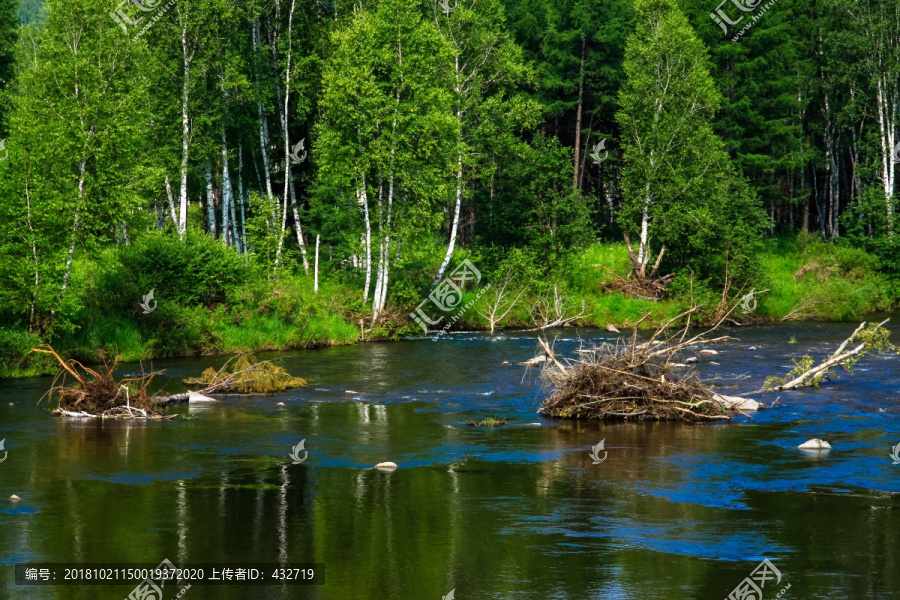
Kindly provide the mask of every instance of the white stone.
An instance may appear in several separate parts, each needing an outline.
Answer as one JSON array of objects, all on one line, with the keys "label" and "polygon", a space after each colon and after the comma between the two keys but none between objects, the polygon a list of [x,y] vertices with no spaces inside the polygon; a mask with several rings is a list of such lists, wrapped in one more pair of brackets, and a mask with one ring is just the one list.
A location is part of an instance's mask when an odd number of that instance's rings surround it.
[{"label": "white stone", "polygon": [[21,498],[14,494],[8,499],[13,502],[17,502],[21,500]]},{"label": "white stone", "polygon": [[216,400],[212,398],[208,397],[197,392],[189,391],[188,394],[189,402],[216,402]]},{"label": "white stone", "polygon": [[713,394],[713,400],[730,410],[756,411],[767,407],[765,405],[749,398],[738,397],[719,394]]},{"label": "white stone", "polygon": [[387,470],[392,470],[398,468],[398,467],[395,463],[391,462],[381,462],[383,463],[379,463],[373,468]]},{"label": "white stone", "polygon": [[717,351],[710,349],[703,349],[699,351],[700,354],[711,355],[717,355],[718,353]]},{"label": "white stone", "polygon": [[809,440],[798,446],[799,449],[810,450],[828,450],[832,448],[830,444],[826,441],[816,438]]},{"label": "white stone", "polygon": [[538,366],[547,360],[547,357],[544,355],[540,355],[532,358],[527,361],[519,363],[519,365],[530,366]]},{"label": "white stone", "polygon": [[686,363],[694,363],[698,362],[698,358],[696,357],[690,357],[685,360]]},{"label": "white stone", "polygon": [[606,331],[612,333],[620,333],[620,331],[611,323],[606,326]]}]

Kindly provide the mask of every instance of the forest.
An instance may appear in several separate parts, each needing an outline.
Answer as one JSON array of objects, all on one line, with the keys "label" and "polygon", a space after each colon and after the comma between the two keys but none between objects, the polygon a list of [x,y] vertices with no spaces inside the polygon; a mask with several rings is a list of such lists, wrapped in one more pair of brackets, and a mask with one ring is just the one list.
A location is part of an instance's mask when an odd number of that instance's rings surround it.
[{"label": "forest", "polygon": [[29,349],[50,343],[63,355],[89,361],[287,349],[423,335],[418,309],[462,263],[477,267],[479,285],[458,290],[469,310],[453,317],[453,329],[632,325],[649,312],[648,325],[697,305],[712,319],[744,295],[759,290],[759,305],[744,320],[847,319],[895,307],[900,296],[900,225],[895,216],[900,134],[900,0],[730,0],[358,0],[120,0],[0,2],[0,377],[53,372],[56,365]]}]

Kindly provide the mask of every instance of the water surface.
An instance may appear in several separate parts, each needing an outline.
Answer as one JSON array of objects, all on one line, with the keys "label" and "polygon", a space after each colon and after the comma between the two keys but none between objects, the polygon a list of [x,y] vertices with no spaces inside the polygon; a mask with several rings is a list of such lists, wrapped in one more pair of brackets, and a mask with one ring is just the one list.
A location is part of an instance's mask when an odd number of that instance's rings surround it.
[{"label": "water surface", "polygon": [[[534,333],[497,334],[457,334],[438,339],[362,345],[275,355],[289,371],[310,380],[307,388],[264,397],[235,396],[213,405],[175,407],[180,418],[167,422],[76,421],[53,418],[39,402],[51,378],[0,381],[0,438],[6,438],[7,459],[0,464],[0,499],[19,494],[21,502],[0,501],[0,598],[44,599],[125,598],[134,585],[75,587],[14,586],[12,564],[27,562],[143,563],[258,562],[316,562],[321,586],[192,586],[184,599],[439,600],[453,588],[457,599],[599,599],[670,600],[725,598],[766,557],[782,572],[782,583],[764,588],[767,600],[790,583],[784,598],[900,599],[900,468],[887,456],[900,439],[900,357],[868,357],[849,375],[815,390],[757,396],[775,407],[727,424],[601,424],[546,420],[535,414],[543,394],[536,372],[514,364],[536,353]],[[719,356],[701,356],[696,370],[729,394],[757,389],[767,376],[787,372],[792,355],[822,356],[852,332],[854,324],[786,324],[729,330],[738,339],[716,347]],[[178,392],[180,379],[221,363],[222,357],[153,362],[167,371],[156,383]],[[612,339],[606,331],[565,329],[556,331],[558,351],[568,355],[580,344]],[[812,436],[828,440],[834,449],[824,454],[802,452],[795,447]],[[489,416],[506,417],[508,426],[491,429],[467,427],[465,422]],[[604,438],[608,457],[594,466],[588,450]],[[295,466],[287,454],[304,439],[308,460]],[[390,460],[401,467],[392,473],[371,469],[374,464]],[[140,372],[140,365],[122,365],[121,373]]]}]

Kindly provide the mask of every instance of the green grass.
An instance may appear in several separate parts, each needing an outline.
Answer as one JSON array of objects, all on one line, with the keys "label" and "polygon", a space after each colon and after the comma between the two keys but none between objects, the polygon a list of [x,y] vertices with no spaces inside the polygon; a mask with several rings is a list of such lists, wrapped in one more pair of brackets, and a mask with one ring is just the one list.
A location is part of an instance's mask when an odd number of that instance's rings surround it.
[{"label": "green grass", "polygon": [[[212,304],[181,305],[176,294],[157,289],[158,308],[145,316],[135,304],[148,285],[130,281],[125,275],[106,283],[91,274],[102,270],[89,264],[78,264],[71,292],[72,309],[56,332],[41,338],[18,328],[0,328],[0,377],[23,377],[56,372],[58,366],[50,356],[29,354],[30,348],[49,342],[63,355],[91,364],[110,360],[135,361],[155,358],[225,353],[273,351],[355,343],[360,337],[359,318],[366,318],[366,340],[389,339],[422,333],[406,316],[427,293],[431,270],[417,264],[393,276],[394,295],[388,301],[388,319],[372,327],[371,314],[361,301],[361,280],[323,277],[318,295],[313,292],[312,278],[305,274],[283,274],[278,282],[252,272],[219,293],[225,295]],[[831,320],[859,319],[865,313],[890,309],[900,291],[900,284],[877,272],[875,259],[861,250],[803,237],[770,239],[758,260],[762,278],[732,291],[732,303],[751,288],[770,290],[760,296],[753,316],[772,321],[787,318]],[[623,243],[595,244],[571,258],[556,286],[565,300],[567,316],[585,312],[578,325],[604,328],[611,323],[624,330],[650,314],[640,327],[649,328],[686,310],[693,300],[711,315],[720,302],[721,291],[680,272],[669,289],[669,296],[655,303],[604,291],[604,285],[614,277],[610,271],[626,277],[629,266],[627,250]],[[532,275],[515,283],[528,287],[518,303],[497,328],[534,328],[540,299],[553,291],[554,282]],[[458,322],[454,329],[485,329],[489,326],[476,310],[490,295],[484,295]],[[490,271],[477,289],[466,290],[464,302],[477,297],[480,287],[492,282]]]}]

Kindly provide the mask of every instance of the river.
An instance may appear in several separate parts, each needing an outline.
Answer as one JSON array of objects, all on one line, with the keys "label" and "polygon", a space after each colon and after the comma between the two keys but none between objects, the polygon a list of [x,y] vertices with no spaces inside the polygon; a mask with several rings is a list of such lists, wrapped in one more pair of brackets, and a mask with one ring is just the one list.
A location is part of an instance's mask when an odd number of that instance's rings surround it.
[{"label": "river", "polygon": [[[184,599],[438,600],[454,593],[457,600],[541,599],[722,600],[766,558],[780,571],[780,579],[766,583],[763,598],[827,599],[894,600],[900,597],[900,471],[888,455],[900,440],[900,356],[867,356],[852,374],[814,390],[755,396],[775,407],[725,424],[640,423],[610,424],[545,420],[535,414],[543,395],[536,371],[514,364],[536,354],[535,333],[457,334],[438,339],[379,343],[266,355],[310,382],[306,388],[263,397],[234,396],[214,404],[171,407],[181,417],[164,422],[76,421],[52,417],[38,401],[52,383],[50,377],[0,381],[0,433],[8,455],[0,465],[0,599],[125,599],[135,585],[15,585],[15,563],[272,563],[315,563],[315,586],[194,585],[180,592]],[[718,356],[701,356],[696,370],[726,393],[743,393],[790,369],[790,357],[810,353],[819,358],[852,332],[854,324],[801,323],[730,329],[737,340],[715,346]],[[154,382],[175,393],[181,379],[222,363],[221,357],[153,361],[153,368],[167,370]],[[579,345],[613,338],[603,330],[556,330],[557,350],[568,354]],[[805,453],[796,446],[814,436],[832,443],[828,453]],[[467,421],[490,416],[506,418],[508,425],[489,429],[466,426]],[[588,450],[604,439],[607,459],[595,465]],[[288,453],[302,439],[308,455],[296,465]],[[400,466],[390,473],[371,468],[384,460]],[[119,373],[139,373],[140,365],[125,364]],[[176,597],[170,583],[164,600]]]}]

